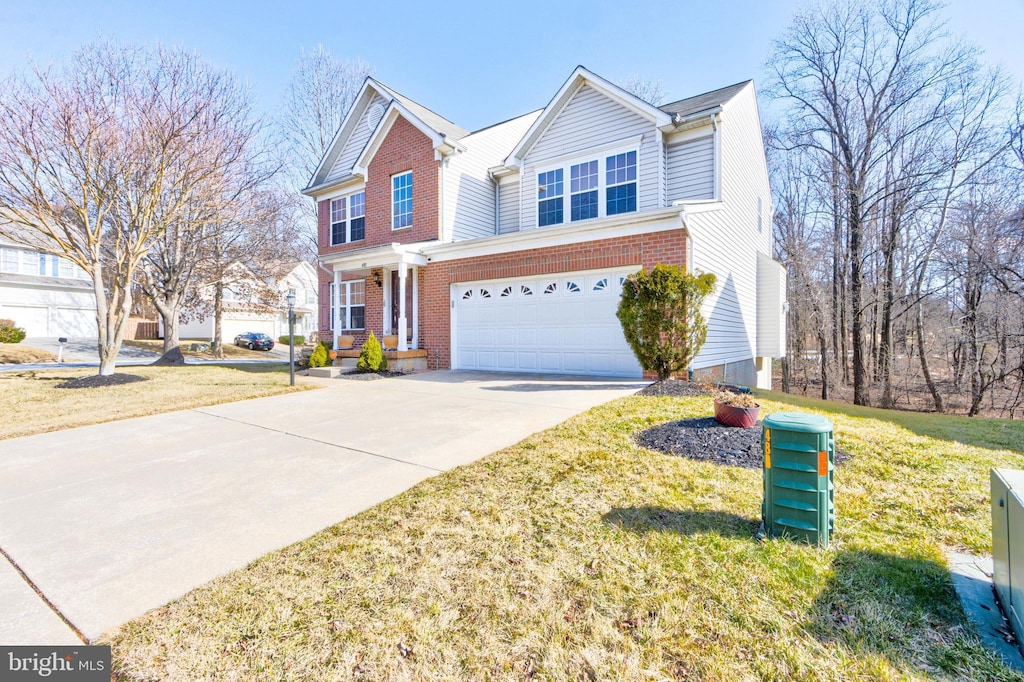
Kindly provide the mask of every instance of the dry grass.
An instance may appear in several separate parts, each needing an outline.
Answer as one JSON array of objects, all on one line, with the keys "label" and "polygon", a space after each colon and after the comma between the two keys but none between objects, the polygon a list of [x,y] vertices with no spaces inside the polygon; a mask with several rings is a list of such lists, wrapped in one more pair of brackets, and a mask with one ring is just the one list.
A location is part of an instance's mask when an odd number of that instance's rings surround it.
[{"label": "dry grass", "polygon": [[53,362],[57,359],[54,354],[48,351],[19,344],[12,344],[0,343],[0,364],[23,364],[45,362]]},{"label": "dry grass", "polygon": [[68,379],[95,374],[95,369],[41,371],[16,371],[0,373],[0,439],[8,438],[122,419],[271,395],[316,387],[312,384],[300,384],[291,389],[287,371],[278,365],[255,364],[242,366],[126,367],[121,372],[147,377],[148,381],[90,389],[57,389],[56,385]]},{"label": "dry grass", "polygon": [[[838,518],[836,539],[829,551],[776,539],[760,544],[752,538],[760,513],[761,473],[667,456],[635,445],[631,433],[670,420],[710,414],[711,398],[631,397],[602,406],[480,461],[426,481],[402,495],[283,550],[274,552],[120,628],[109,637],[120,679],[450,680],[755,680],[1020,679],[987,653],[965,623],[944,564],[944,548],[956,547],[979,553],[989,551],[987,472],[990,466],[1024,466],[1024,424],[947,418],[828,406],[842,447],[852,458],[836,474]],[[793,409],[776,395],[761,395],[762,410]]]},{"label": "dry grass", "polygon": [[[267,351],[257,351],[235,346],[230,343],[223,343],[223,358],[256,358],[267,359]],[[183,355],[188,358],[207,359],[205,360],[216,359],[212,352],[193,351],[188,349],[192,343],[212,345],[208,340],[190,340],[182,339],[179,344]],[[163,349],[163,340],[125,340],[122,345],[137,347],[162,355]]]}]

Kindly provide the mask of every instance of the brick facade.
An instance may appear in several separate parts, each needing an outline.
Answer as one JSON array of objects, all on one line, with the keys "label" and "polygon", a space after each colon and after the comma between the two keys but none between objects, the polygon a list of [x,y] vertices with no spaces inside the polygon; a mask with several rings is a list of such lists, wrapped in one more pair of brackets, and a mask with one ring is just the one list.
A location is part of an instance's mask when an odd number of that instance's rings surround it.
[{"label": "brick facade", "polygon": [[[365,239],[334,246],[330,246],[330,199],[318,202],[319,252],[321,256],[396,243],[405,243],[438,239],[440,235],[440,164],[435,158],[431,139],[400,116],[394,123],[367,168],[365,228]],[[413,223],[411,227],[392,230],[392,176],[407,171],[413,171]]]}]

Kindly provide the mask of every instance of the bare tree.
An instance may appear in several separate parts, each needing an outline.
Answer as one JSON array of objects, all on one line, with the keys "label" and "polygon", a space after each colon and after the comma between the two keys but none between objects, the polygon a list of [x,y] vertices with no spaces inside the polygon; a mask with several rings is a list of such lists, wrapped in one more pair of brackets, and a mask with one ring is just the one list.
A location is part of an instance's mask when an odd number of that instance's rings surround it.
[{"label": "bare tree", "polygon": [[937,15],[938,5],[928,0],[901,0],[868,6],[848,0],[811,7],[797,15],[785,36],[775,44],[774,54],[769,64],[773,77],[772,91],[790,104],[787,119],[791,147],[804,147],[832,161],[841,178],[842,210],[846,232],[845,256],[848,262],[855,404],[870,403],[865,342],[869,337],[864,314],[871,304],[865,297],[866,231],[871,215],[893,196],[894,186],[879,180],[896,152],[941,117],[946,86],[974,62],[974,51],[959,44],[946,41]]},{"label": "bare tree", "polygon": [[638,74],[632,74],[619,84],[623,89],[637,97],[657,107],[664,102],[666,95],[661,81],[646,78]]},{"label": "bare tree", "polygon": [[146,49],[106,42],[82,47],[63,69],[33,67],[28,74],[10,78],[0,89],[0,111],[6,123],[0,127],[0,207],[20,229],[7,236],[76,263],[91,277],[97,305],[98,345],[101,375],[112,375],[131,307],[136,270],[155,241],[172,225],[222,168],[233,163],[240,151],[237,139],[250,133],[248,95],[230,75],[212,70],[192,54],[163,48]]}]

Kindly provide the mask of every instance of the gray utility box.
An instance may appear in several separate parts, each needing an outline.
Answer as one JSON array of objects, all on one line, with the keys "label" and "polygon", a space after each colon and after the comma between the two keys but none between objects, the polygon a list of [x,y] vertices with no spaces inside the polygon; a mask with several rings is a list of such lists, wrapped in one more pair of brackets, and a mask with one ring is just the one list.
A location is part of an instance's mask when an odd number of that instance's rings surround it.
[{"label": "gray utility box", "polygon": [[993,579],[998,597],[1014,631],[1019,647],[1024,636],[1024,470],[991,469],[991,492],[993,547]]}]

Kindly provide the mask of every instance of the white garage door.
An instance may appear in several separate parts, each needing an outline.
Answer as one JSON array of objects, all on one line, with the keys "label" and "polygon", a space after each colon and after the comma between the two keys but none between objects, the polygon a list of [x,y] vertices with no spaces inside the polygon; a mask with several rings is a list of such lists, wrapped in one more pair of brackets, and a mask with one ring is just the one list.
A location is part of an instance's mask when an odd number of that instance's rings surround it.
[{"label": "white garage door", "polygon": [[48,323],[49,309],[45,306],[20,306],[4,305],[0,310],[0,319],[12,319],[17,327],[24,328],[28,337],[45,337],[50,336]]},{"label": "white garage door", "polygon": [[455,362],[457,369],[467,369],[640,377],[643,371],[624,337],[616,313],[624,277],[640,268],[601,271],[498,280],[456,286],[454,316]]}]

